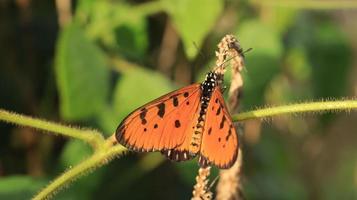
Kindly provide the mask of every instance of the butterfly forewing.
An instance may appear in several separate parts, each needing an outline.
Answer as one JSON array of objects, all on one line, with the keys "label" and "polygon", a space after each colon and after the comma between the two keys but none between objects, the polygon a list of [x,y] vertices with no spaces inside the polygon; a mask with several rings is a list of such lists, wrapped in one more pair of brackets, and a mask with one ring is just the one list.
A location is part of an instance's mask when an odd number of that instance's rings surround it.
[{"label": "butterfly forewing", "polygon": [[124,119],[117,129],[116,133],[116,137],[119,142],[130,149],[138,151],[163,151],[168,158],[175,160],[181,160],[175,158],[181,156],[188,157],[183,154],[181,155],[175,155],[179,153],[188,151],[188,147],[184,145],[190,136],[192,125],[195,120],[196,115],[200,102],[200,98],[201,92],[199,84],[193,84],[170,93],[163,96],[137,109]]},{"label": "butterfly forewing", "polygon": [[222,77],[217,74],[210,72],[202,84],[194,84],[180,89],[163,96],[137,109],[124,119],[117,129],[116,133],[116,137],[119,142],[130,149],[137,151],[160,151],[168,158],[172,160],[179,161],[187,160],[192,158],[199,154],[199,164],[203,167],[212,164],[220,168],[227,168],[231,167],[237,158],[238,142],[237,134],[221,93],[220,82]]},{"label": "butterfly forewing", "polygon": [[220,168],[230,168],[233,164],[237,158],[238,140],[236,131],[232,122],[231,116],[229,114],[220,90],[219,87],[216,87],[213,92],[207,108],[205,125],[202,139],[200,155],[200,165],[204,166],[208,164],[213,164]]}]

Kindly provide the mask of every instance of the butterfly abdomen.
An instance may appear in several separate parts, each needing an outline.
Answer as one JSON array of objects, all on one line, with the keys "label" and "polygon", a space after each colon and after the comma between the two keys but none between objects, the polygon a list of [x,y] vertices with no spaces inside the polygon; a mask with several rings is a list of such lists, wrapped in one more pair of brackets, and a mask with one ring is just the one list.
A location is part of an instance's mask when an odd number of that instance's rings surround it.
[{"label": "butterfly abdomen", "polygon": [[218,76],[217,74],[213,72],[209,72],[206,76],[205,80],[204,81],[200,86],[202,92],[201,94],[200,103],[200,107],[197,124],[196,125],[193,132],[190,144],[189,151],[191,154],[195,154],[200,151],[202,139],[202,135],[205,122],[207,109],[212,93],[214,89],[217,85],[218,83],[217,78],[218,80]]}]

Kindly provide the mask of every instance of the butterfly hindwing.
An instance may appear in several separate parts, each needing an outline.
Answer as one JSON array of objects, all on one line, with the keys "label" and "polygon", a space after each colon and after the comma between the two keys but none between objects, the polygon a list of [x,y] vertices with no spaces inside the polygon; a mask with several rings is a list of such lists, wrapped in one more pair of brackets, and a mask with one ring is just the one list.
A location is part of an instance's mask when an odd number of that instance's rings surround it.
[{"label": "butterfly hindwing", "polygon": [[213,164],[220,168],[228,168],[232,166],[235,161],[237,157],[237,150],[239,145],[236,131],[232,122],[231,118],[219,87],[215,87],[215,88],[212,94],[207,108],[205,125],[203,134],[199,161],[201,166],[205,166],[208,164]]},{"label": "butterfly hindwing", "polygon": [[200,98],[201,92],[199,84],[193,84],[165,95],[137,109],[124,119],[117,129],[116,134],[117,140],[123,145],[132,150],[139,151],[160,151],[172,160],[186,160],[191,158],[188,154],[188,145],[186,145],[192,131],[192,123],[195,121],[196,113],[200,103]]}]

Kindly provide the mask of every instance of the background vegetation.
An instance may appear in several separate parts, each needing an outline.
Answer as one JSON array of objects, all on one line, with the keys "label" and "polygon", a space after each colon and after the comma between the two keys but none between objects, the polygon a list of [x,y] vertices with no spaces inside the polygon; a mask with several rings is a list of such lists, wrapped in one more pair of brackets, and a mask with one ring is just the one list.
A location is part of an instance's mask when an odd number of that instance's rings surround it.
[{"label": "background vegetation", "polygon": [[[345,97],[354,98],[357,93],[357,67],[356,63],[357,5],[354,1],[254,1],[188,0],[128,1],[60,0],[56,1],[6,0],[0,2],[0,107],[8,110],[79,126],[92,127],[100,130],[110,136],[123,118],[135,108],[170,90],[201,80],[203,76],[214,64],[216,45],[223,36],[229,33],[236,35],[245,49],[254,48],[246,56],[245,82],[241,110],[248,110],[267,105],[279,105],[297,102]],[[357,199],[357,113],[342,113],[311,116],[277,117],[267,123],[252,121],[246,122],[240,138],[244,153],[243,182],[245,196],[249,199]],[[143,154],[131,154],[116,160],[72,184],[69,189],[59,193],[56,199],[189,199],[198,167],[196,161],[181,163],[170,163],[157,153]],[[80,141],[40,134],[36,130],[0,123],[0,199],[29,199],[53,178],[90,155],[90,147]]]}]

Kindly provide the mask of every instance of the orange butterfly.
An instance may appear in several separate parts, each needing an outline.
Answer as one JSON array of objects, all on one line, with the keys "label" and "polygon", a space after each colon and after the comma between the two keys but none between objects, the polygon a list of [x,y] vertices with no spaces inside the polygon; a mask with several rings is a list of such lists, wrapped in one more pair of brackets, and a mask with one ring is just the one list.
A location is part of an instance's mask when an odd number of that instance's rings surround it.
[{"label": "orange butterfly", "polygon": [[118,127],[116,131],[116,137],[117,141],[131,150],[143,152],[155,151],[159,151],[171,160],[178,161],[182,161],[191,159],[198,155],[199,165],[205,167],[210,164],[215,165],[220,168],[230,168],[237,158],[238,140],[236,131],[222,95],[222,83],[223,75],[213,72],[209,72],[206,76],[205,80],[200,84],[196,83],[169,93],[135,110],[124,119]]}]

